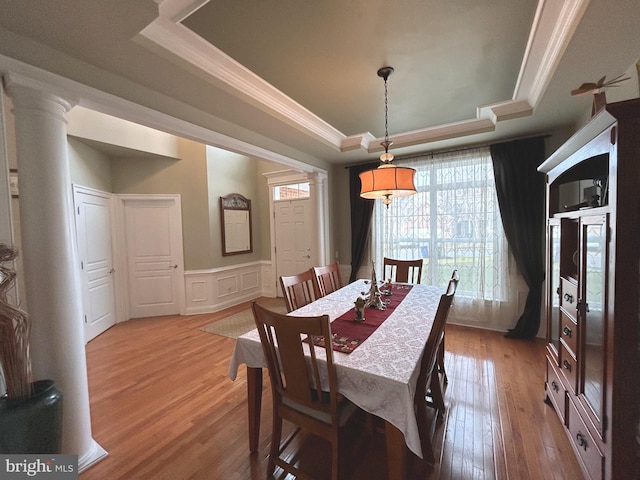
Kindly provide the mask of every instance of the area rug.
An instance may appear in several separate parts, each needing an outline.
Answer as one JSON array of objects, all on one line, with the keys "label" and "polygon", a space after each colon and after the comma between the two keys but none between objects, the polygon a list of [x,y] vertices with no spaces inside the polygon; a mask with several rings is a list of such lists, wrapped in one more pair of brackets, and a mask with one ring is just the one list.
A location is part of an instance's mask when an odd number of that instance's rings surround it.
[{"label": "area rug", "polygon": [[[201,328],[205,332],[232,338],[236,338],[254,329],[255,324],[251,307],[240,312],[221,319]],[[280,298],[262,299],[258,303],[271,310],[283,314],[287,313],[284,299]]]}]

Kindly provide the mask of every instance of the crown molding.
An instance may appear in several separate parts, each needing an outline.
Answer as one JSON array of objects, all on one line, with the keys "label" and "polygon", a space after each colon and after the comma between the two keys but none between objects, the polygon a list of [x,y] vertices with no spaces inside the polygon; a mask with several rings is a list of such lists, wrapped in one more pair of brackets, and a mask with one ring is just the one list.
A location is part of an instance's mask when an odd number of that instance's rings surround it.
[{"label": "crown molding", "polygon": [[[495,130],[495,123],[488,119],[470,119],[431,127],[393,135],[393,144],[394,148],[407,147],[417,145],[482,133],[490,132]],[[381,151],[384,149],[376,141],[366,147],[369,153]]]},{"label": "crown molding", "polygon": [[[210,0],[155,0],[159,5],[159,17],[139,33],[143,43],[151,48],[159,48],[173,55],[175,60],[185,62],[190,66],[197,69],[214,83],[262,110],[338,151],[344,152],[362,149],[368,152],[382,150],[377,144],[383,140],[368,133],[347,136],[280,91],[179,23],[183,19]],[[490,105],[476,107],[476,118],[393,135],[393,144],[399,147],[415,145],[492,131],[499,122],[532,115],[543,95],[557,67],[562,56],[588,5],[590,0],[539,0],[531,30],[512,98]]]},{"label": "crown molding", "polygon": [[73,105],[77,105],[175,135],[240,154],[273,162],[304,172],[324,172],[324,170],[292,158],[211,130],[110,94],[0,54],[0,72],[4,84],[19,85],[44,91],[61,97]]},{"label": "crown molding", "polygon": [[527,100],[518,101],[511,100],[503,102],[477,108],[477,118],[482,119],[490,119],[495,126],[498,122],[532,115],[533,112],[533,108]]},{"label": "crown molding", "polygon": [[529,39],[514,92],[513,100],[526,100],[534,109],[541,99],[589,3],[589,0],[540,0],[537,9]]},{"label": "crown molding", "polygon": [[359,134],[350,136],[345,138],[340,145],[340,149],[342,152],[363,149],[367,150],[369,145],[376,142],[377,139],[371,133],[367,132]]},{"label": "crown molding", "polygon": [[181,60],[205,73],[213,80],[212,82],[260,109],[338,150],[346,136],[335,128],[292,99],[281,92],[248,69],[182,25],[170,19],[160,16],[139,33],[142,38],[171,53]]}]

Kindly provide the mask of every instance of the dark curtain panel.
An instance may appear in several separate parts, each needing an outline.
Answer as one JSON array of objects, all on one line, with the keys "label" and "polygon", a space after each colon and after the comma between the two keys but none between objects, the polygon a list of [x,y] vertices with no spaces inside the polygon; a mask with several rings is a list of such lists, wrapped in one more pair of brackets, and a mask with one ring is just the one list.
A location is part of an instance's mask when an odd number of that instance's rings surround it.
[{"label": "dark curtain panel", "polygon": [[349,167],[350,204],[351,208],[351,267],[350,282],[355,281],[357,273],[362,263],[366,246],[371,232],[371,221],[375,200],[365,199],[359,196],[361,185],[359,173],[376,168],[380,162],[376,162]]},{"label": "dark curtain panel", "polygon": [[490,146],[493,163],[497,196],[506,237],[515,258],[518,267],[529,288],[528,294],[524,311],[514,327],[505,336],[514,338],[532,338],[537,334],[540,324],[542,289],[544,277],[544,256],[543,252],[545,189],[545,176],[536,169],[545,159],[544,137],[538,137],[529,139],[512,141]]}]

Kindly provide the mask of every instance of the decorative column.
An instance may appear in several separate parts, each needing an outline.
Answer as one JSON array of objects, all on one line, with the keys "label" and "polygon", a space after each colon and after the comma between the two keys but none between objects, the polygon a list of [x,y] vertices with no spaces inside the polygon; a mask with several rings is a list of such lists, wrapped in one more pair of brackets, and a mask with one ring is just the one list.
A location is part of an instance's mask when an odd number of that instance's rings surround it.
[{"label": "decorative column", "polygon": [[21,254],[24,267],[27,310],[32,322],[31,352],[34,380],[52,379],[64,395],[62,452],[66,454],[78,454],[80,471],[107,453],[92,439],[87,374],[83,330],[82,292],[78,269],[79,264],[75,234],[69,165],[67,156],[66,115],[73,104],[60,95],[48,92],[47,86],[22,76],[10,74],[4,77],[8,94],[12,100],[15,126],[20,198]]},{"label": "decorative column", "polygon": [[322,265],[330,263],[334,260],[329,254],[328,250],[330,247],[328,233],[329,229],[327,224],[328,218],[328,201],[326,193],[326,186],[327,174],[318,172],[311,172],[306,174],[310,185],[310,193],[312,224],[317,235],[312,235],[312,246],[316,260],[316,265]]}]

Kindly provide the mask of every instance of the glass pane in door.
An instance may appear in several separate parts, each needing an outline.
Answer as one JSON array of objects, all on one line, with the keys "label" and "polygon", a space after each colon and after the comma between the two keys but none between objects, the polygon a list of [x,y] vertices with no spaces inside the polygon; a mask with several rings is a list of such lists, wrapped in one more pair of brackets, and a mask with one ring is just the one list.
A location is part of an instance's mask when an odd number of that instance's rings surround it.
[{"label": "glass pane in door", "polygon": [[597,417],[601,420],[603,415],[602,406],[604,379],[604,328],[605,322],[606,240],[606,222],[583,224],[583,276],[583,290],[585,304],[583,308],[584,320],[582,327],[585,336],[584,351],[584,395]]},{"label": "glass pane in door", "polygon": [[549,301],[548,308],[550,308],[549,315],[550,320],[548,336],[548,342],[555,348],[556,354],[559,350],[559,336],[560,314],[559,306],[560,306],[559,292],[560,284],[560,224],[549,224],[549,263],[550,277],[548,297]]}]

